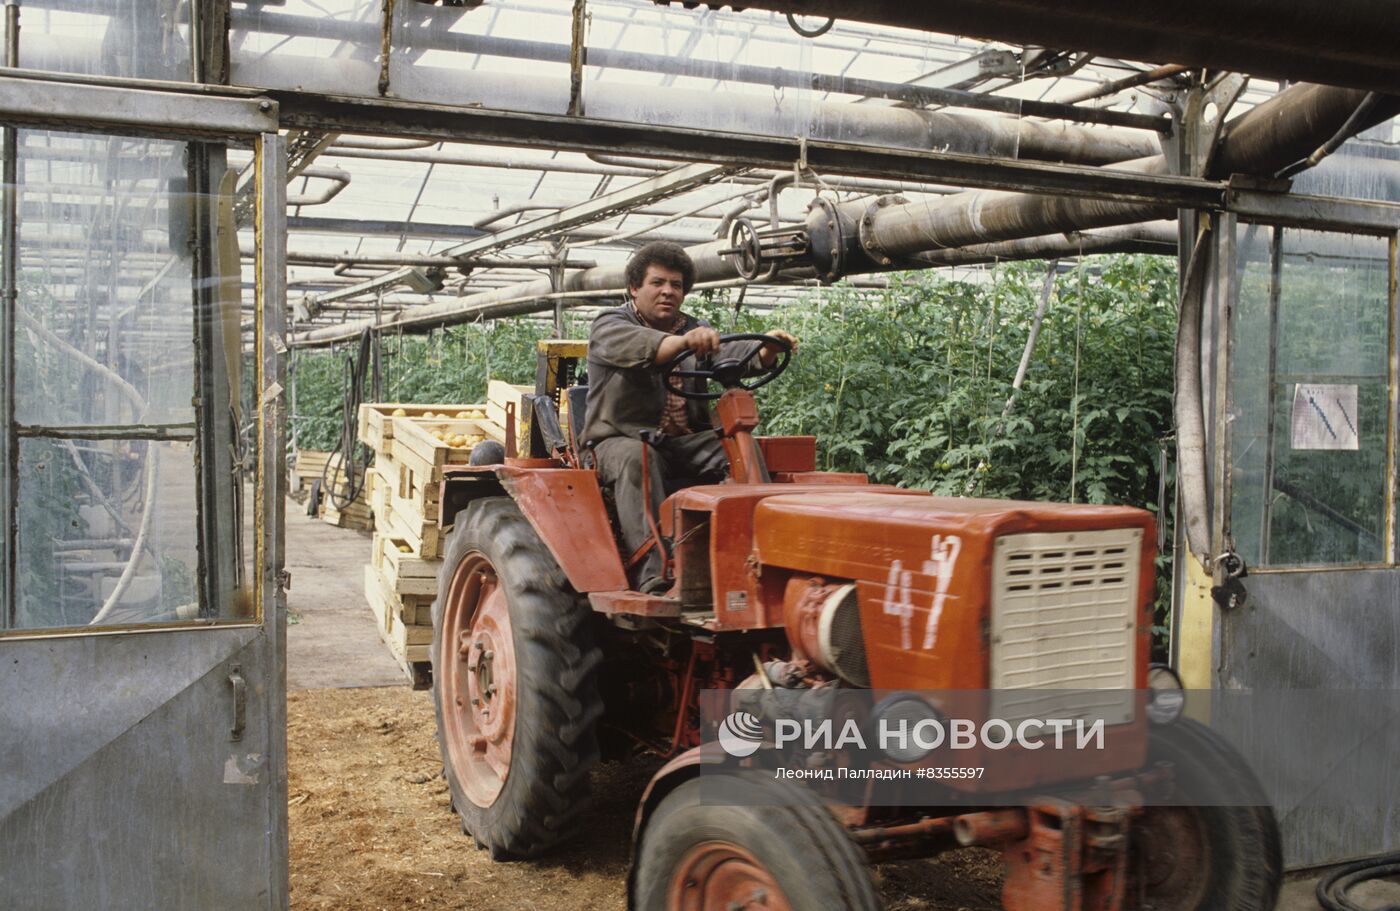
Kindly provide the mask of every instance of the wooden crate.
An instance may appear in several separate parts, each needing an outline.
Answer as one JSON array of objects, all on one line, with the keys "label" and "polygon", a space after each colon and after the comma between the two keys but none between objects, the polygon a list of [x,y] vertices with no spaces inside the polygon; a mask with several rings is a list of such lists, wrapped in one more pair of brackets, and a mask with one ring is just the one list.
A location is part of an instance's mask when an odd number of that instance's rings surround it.
[{"label": "wooden crate", "polygon": [[481,420],[460,419],[446,420],[396,419],[397,429],[388,449],[391,456],[408,464],[425,476],[438,475],[432,480],[440,480],[440,471],[446,464],[469,464],[472,444],[454,447],[433,436],[434,431],[484,438],[488,436]]},{"label": "wooden crate", "polygon": [[346,475],[339,467],[342,460],[340,453],[331,453],[326,462],[327,469],[323,474],[325,485],[321,490],[320,513],[324,522],[340,527],[365,530],[371,528],[373,523],[368,493],[369,467],[361,467],[366,474],[362,485],[354,500],[342,508],[337,505],[331,491],[340,489],[346,482]]},{"label": "wooden crate", "polygon": [[431,686],[429,655],[432,638],[432,626],[415,623],[406,623],[402,603],[387,586],[381,573],[370,563],[364,566],[366,600],[375,616],[380,637],[415,689],[425,689]]},{"label": "wooden crate", "polygon": [[514,385],[498,380],[491,380],[488,384],[486,415],[486,422],[500,429],[501,436],[492,438],[504,443],[504,429],[507,423],[506,416],[506,406],[511,403],[514,407],[517,436],[517,452],[527,452],[529,440],[523,434],[523,395],[534,393],[534,387],[529,385]]},{"label": "wooden crate", "polygon": [[326,464],[332,453],[312,450],[299,450],[294,457],[290,470],[290,493],[304,497],[313,483],[321,478]]},{"label": "wooden crate", "polygon": [[377,451],[386,449],[388,441],[394,437],[395,411],[403,410],[405,417],[420,418],[429,413],[448,416],[455,419],[459,413],[480,414],[483,419],[486,407],[485,403],[467,404],[362,403],[357,416],[357,435],[359,440]]},{"label": "wooden crate", "polygon": [[401,547],[412,547],[401,539],[386,535],[376,534],[375,539],[378,550],[376,554],[377,568],[392,591],[407,603],[408,598],[431,601],[437,594],[437,579],[441,561],[422,558],[410,552],[401,551]]}]

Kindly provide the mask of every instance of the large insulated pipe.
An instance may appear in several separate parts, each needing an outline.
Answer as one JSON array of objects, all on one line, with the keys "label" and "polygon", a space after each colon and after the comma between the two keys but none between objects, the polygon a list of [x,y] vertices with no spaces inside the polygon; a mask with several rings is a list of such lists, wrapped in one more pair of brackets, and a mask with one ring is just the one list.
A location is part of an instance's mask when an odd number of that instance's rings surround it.
[{"label": "large insulated pipe", "polygon": [[[864,225],[868,203],[858,202],[839,207],[840,218],[809,218],[815,264],[820,272],[830,275],[869,271],[916,253],[1173,217],[1173,208],[1149,203],[991,191],[971,191],[937,199],[882,207],[871,211]],[[1225,125],[1211,176],[1222,177],[1238,173],[1271,176],[1336,136],[1369,94],[1364,91],[1298,84]],[[1388,97],[1350,127],[1359,132],[1400,112],[1400,98]],[[1159,156],[1125,162],[1112,169],[1148,174],[1167,174],[1167,161]]]},{"label": "large insulated pipe", "polygon": [[[925,201],[876,207],[864,233],[860,224],[870,210],[869,200],[812,210],[807,223],[818,273],[830,278],[889,269],[880,257],[887,256],[896,263],[917,253],[1173,218],[1176,210],[1148,203],[1014,193],[974,191]],[[1300,84],[1227,123],[1216,163],[1219,174],[1237,173],[1246,163],[1270,175],[1335,136],[1368,93]],[[551,293],[617,289],[626,285],[621,264],[569,274],[559,289],[546,280],[501,288],[445,302],[411,308],[385,318],[381,326],[426,326],[531,312],[552,306],[545,298]],[[701,282],[734,279],[738,275],[729,257],[720,254],[729,243],[717,241],[688,248]],[[354,338],[371,320],[304,331],[293,342],[303,346],[325,345]],[[1399,100],[1389,98],[1353,127],[1359,131],[1394,115]],[[1166,161],[1159,156],[1126,163],[1120,168],[1145,173],[1167,173]],[[839,235],[832,237],[831,221],[840,225]],[[861,238],[874,238],[873,247],[866,247]]]},{"label": "large insulated pipe", "polygon": [[1175,254],[1178,246],[1178,230],[1174,221],[1161,220],[1140,224],[1133,224],[1089,231],[1079,231],[1006,241],[997,243],[923,252],[910,257],[914,265],[931,267],[968,265],[1007,260],[1052,259],[1099,253],[1142,253]]},{"label": "large insulated pipe", "polygon": [[1173,414],[1177,435],[1178,465],[1178,491],[1181,501],[1181,514],[1188,551],[1209,570],[1210,545],[1205,423],[1201,353],[1201,319],[1203,310],[1207,252],[1210,239],[1209,233],[1202,229],[1197,232],[1179,294],[1177,338],[1175,348],[1175,384],[1173,402]]},{"label": "large insulated pipe", "polygon": [[1166,7],[1158,0],[1078,0],[1073,4],[1046,3],[1041,0],[966,0],[954,3],[912,3],[907,0],[748,0],[745,7],[885,24],[1047,47],[1070,48],[1118,58],[1164,62],[1400,93],[1400,18],[1393,0],[1179,0]]}]

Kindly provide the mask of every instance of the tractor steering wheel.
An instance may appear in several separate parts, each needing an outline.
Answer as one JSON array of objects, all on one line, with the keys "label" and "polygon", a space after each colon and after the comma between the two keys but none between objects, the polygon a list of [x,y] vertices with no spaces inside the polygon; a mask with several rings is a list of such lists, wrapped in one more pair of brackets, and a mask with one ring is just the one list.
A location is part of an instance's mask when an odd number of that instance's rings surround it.
[{"label": "tractor steering wheel", "polygon": [[[775,379],[787,368],[793,347],[783,339],[756,333],[741,333],[720,336],[720,344],[736,341],[755,341],[759,342],[750,353],[742,357],[716,358],[706,369],[697,363],[693,369],[677,369],[682,362],[695,358],[694,352],[687,348],[678,353],[664,368],[661,375],[663,385],[681,397],[689,399],[712,400],[720,398],[723,392],[693,391],[685,388],[683,383],[679,389],[671,386],[672,377],[718,382],[725,389],[739,388],[752,391]],[[782,357],[748,382],[743,381],[745,368],[770,342],[780,348]]]}]

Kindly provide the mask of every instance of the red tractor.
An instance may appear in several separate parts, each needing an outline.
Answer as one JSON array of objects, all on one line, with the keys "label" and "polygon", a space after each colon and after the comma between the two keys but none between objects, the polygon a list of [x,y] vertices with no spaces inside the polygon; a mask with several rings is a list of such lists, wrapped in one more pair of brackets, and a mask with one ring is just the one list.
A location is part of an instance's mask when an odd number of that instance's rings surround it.
[{"label": "red tractor", "polygon": [[[537,393],[522,406],[532,451],[468,468],[445,479],[440,520],[451,524],[433,617],[434,696],[445,774],[464,830],[496,858],[537,857],[577,831],[586,806],[590,770],[602,757],[651,752],[671,759],[649,784],[637,816],[628,902],[637,909],[878,909],[866,862],[980,845],[1000,850],[1007,864],[1002,904],[1009,909],[1151,909],[1174,911],[1273,909],[1281,874],[1279,833],[1267,799],[1247,767],[1221,739],[1196,722],[1151,723],[1139,703],[1107,731],[1107,748],[1090,753],[1005,751],[997,778],[941,780],[947,806],[876,804],[775,779],[758,761],[710,770],[715,754],[698,704],[701,691],[898,691],[1147,690],[1154,586],[1154,523],[1138,509],[949,498],[868,483],[866,476],[816,471],[814,437],[754,437],[759,419],[751,389],[782,372],[786,354],[765,375],[746,381],[742,363],[715,363],[708,372],[726,390],[712,393],[732,475],[724,484],[685,487],[666,498],[653,536],[673,586],[661,596],[632,591],[605,492],[555,408],[568,395],[570,429],[583,426],[584,387],[567,388],[572,362],[542,349]],[[948,764],[934,755],[883,758],[891,769]],[[1137,798],[1165,788],[1190,797],[1166,805]],[[1005,792],[1044,794],[1044,799],[1005,801]]]}]

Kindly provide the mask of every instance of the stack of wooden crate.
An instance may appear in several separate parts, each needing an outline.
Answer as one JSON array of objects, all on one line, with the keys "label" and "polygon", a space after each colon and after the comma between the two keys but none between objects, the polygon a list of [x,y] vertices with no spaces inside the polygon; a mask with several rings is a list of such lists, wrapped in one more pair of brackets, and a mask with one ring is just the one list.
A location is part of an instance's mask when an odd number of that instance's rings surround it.
[{"label": "stack of wooden crate", "polygon": [[376,452],[367,482],[374,525],[371,562],[365,568],[365,595],[377,619],[381,637],[415,686],[428,686],[428,653],[432,632],[430,609],[436,593],[436,578],[441,561],[444,532],[438,525],[438,499],[444,466],[468,463],[472,446],[483,439],[504,440],[504,429],[486,419],[487,404],[364,404],[358,417],[358,437]]},{"label": "stack of wooden crate", "polygon": [[367,489],[363,486],[355,498],[344,508],[339,508],[330,491],[344,489],[345,474],[341,467],[342,455],[338,453],[304,450],[296,452],[291,472],[290,495],[299,502],[305,502],[316,482],[322,482],[318,513],[324,522],[340,527],[368,530],[373,526]]},{"label": "stack of wooden crate", "polygon": [[[369,530],[373,528],[367,476],[356,478],[359,488],[353,500],[342,508],[338,504],[333,492],[347,491],[346,476],[341,466],[342,458],[341,453],[332,453],[329,459],[326,480],[321,493],[321,517],[326,523],[340,527],[361,530]],[[360,472],[367,472],[368,468],[361,465]]]},{"label": "stack of wooden crate", "polygon": [[321,479],[331,453],[311,450],[298,450],[293,458],[290,475],[289,494],[299,502],[305,502],[314,483]]}]

